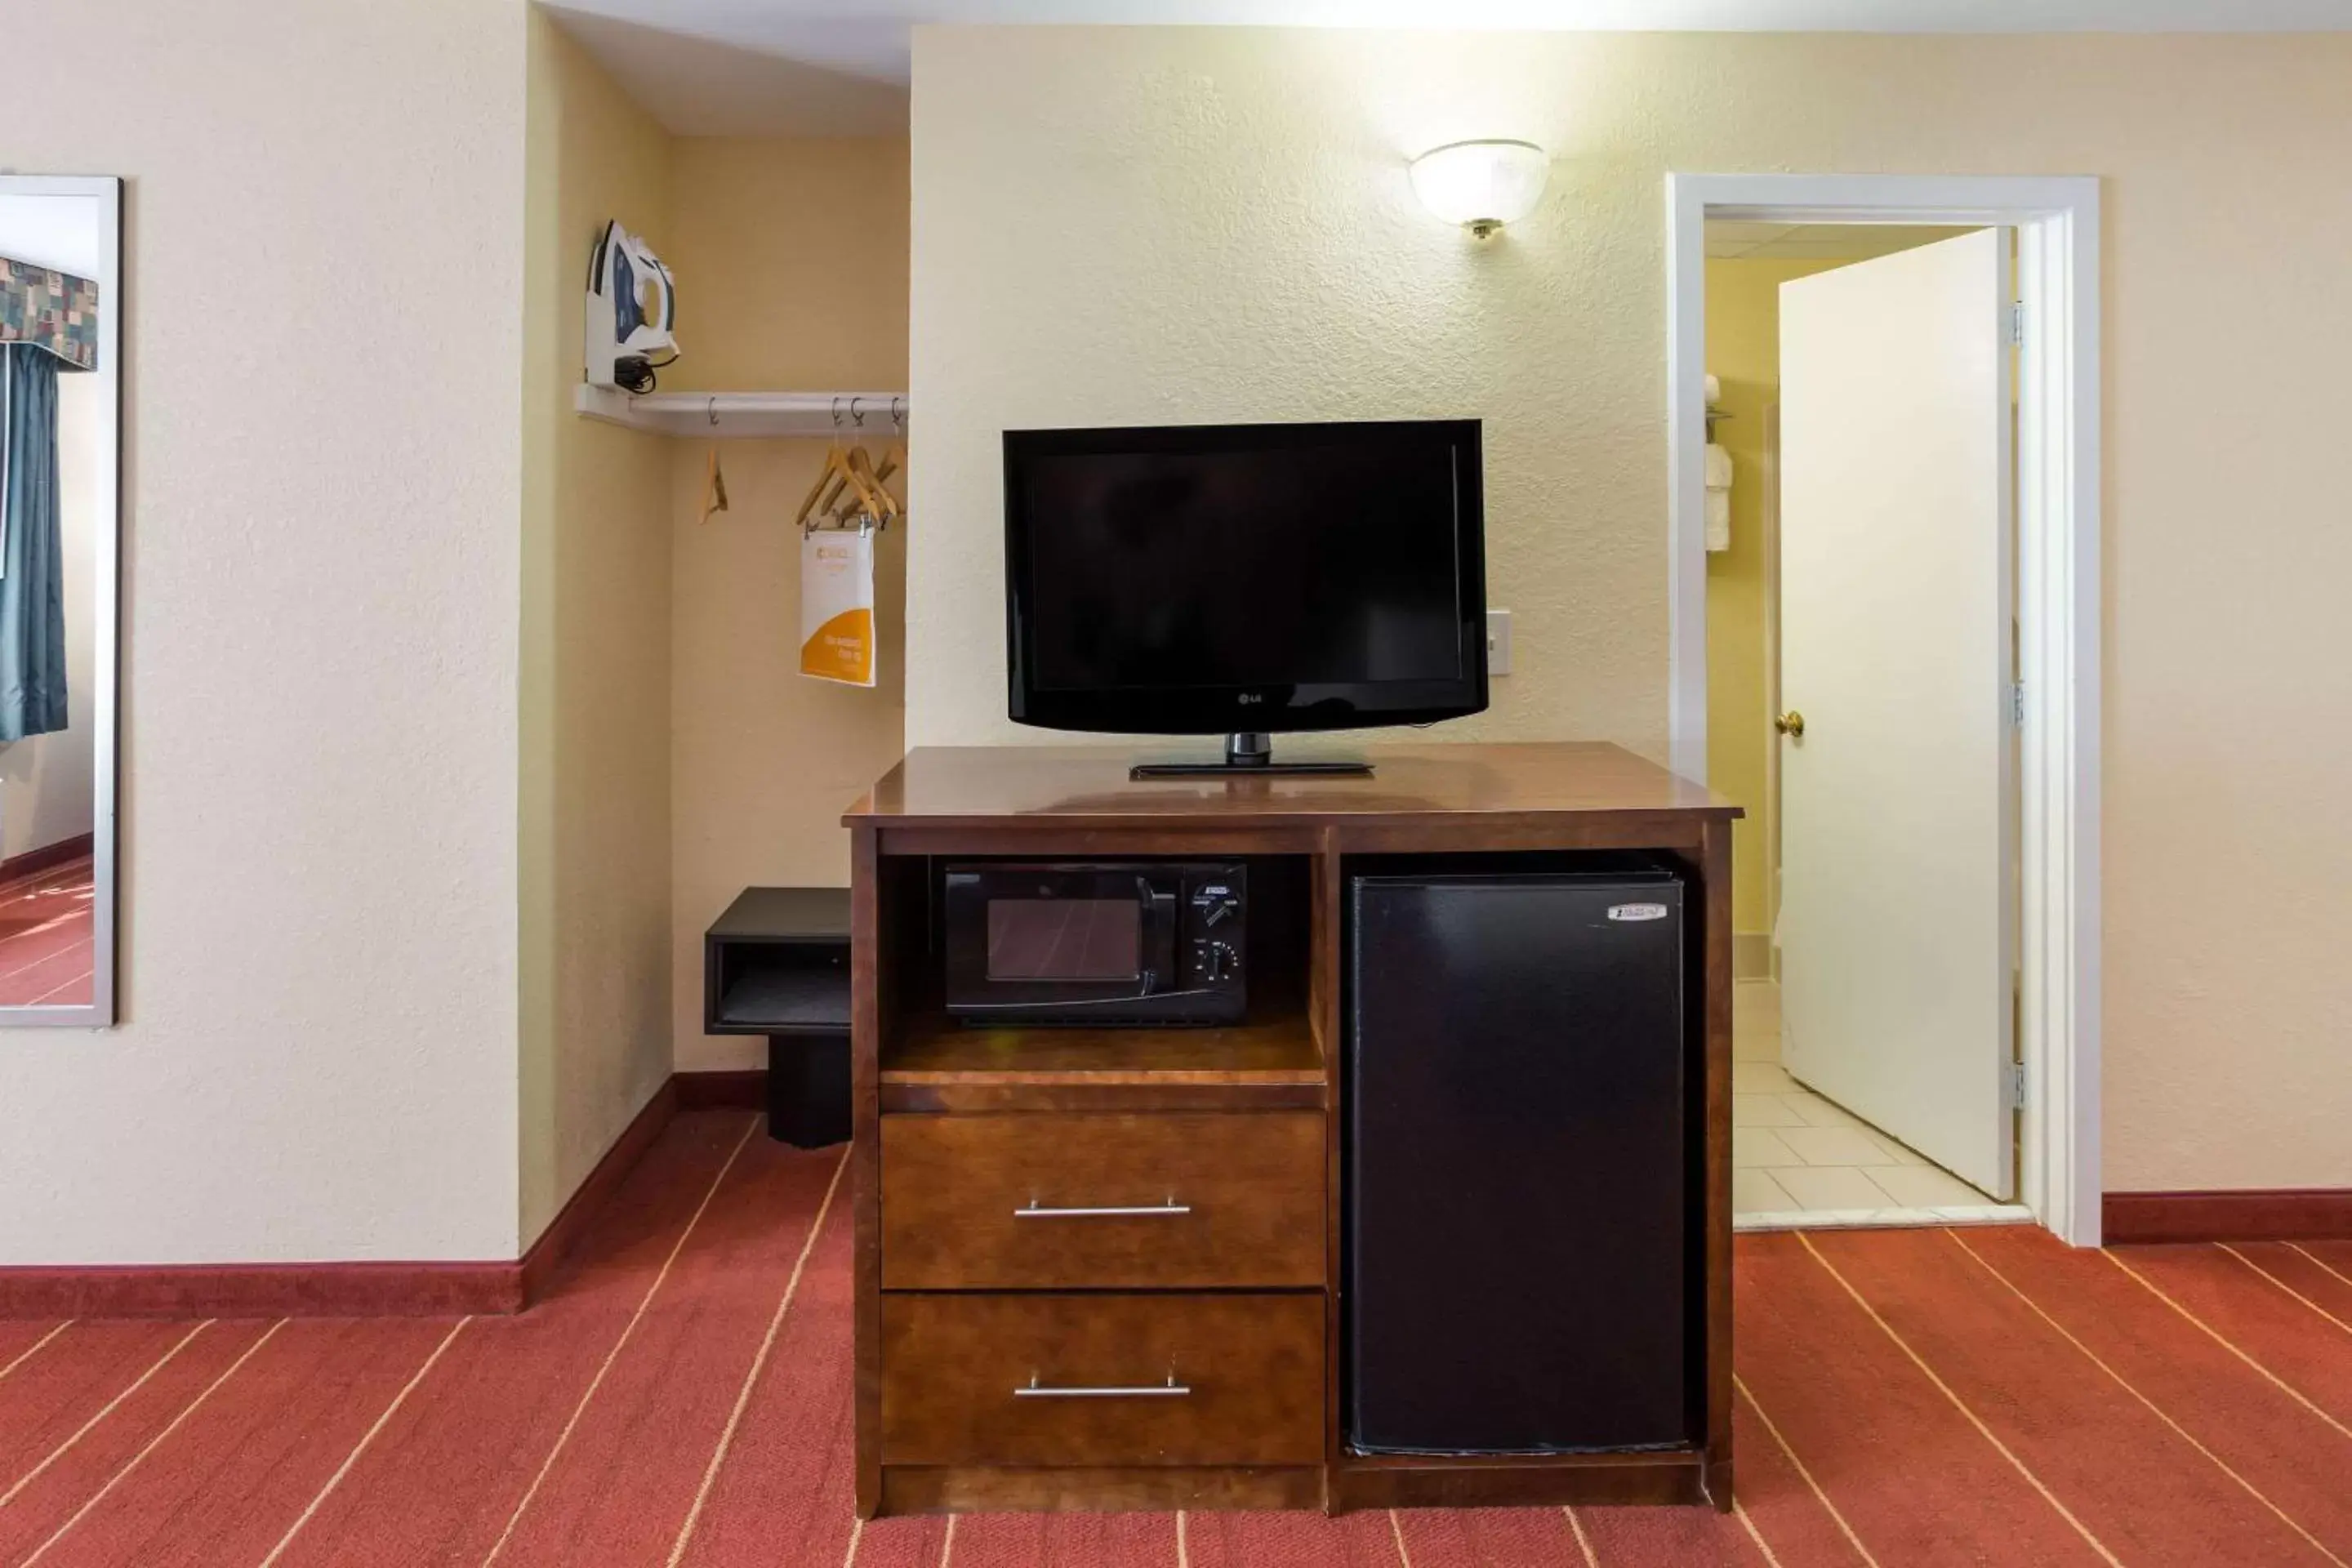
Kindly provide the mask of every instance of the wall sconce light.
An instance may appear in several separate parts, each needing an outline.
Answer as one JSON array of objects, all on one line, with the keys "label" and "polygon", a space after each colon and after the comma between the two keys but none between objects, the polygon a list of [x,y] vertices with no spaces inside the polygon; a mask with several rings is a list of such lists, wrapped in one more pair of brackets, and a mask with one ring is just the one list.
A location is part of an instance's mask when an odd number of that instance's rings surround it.
[{"label": "wall sconce light", "polygon": [[1467,226],[1475,237],[1485,238],[1532,211],[1546,186],[1549,160],[1542,148],[1520,140],[1490,139],[1458,142],[1431,150],[1410,163],[1409,174],[1415,193],[1425,206],[1440,218]]}]

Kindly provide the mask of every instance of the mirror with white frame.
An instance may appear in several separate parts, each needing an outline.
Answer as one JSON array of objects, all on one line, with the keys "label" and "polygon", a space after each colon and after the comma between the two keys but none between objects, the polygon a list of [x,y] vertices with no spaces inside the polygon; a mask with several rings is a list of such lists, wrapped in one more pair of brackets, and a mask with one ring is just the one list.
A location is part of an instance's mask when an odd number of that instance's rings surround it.
[{"label": "mirror with white frame", "polygon": [[116,621],[121,342],[121,181],[99,177],[0,175],[0,1025],[110,1025],[115,1018]]}]

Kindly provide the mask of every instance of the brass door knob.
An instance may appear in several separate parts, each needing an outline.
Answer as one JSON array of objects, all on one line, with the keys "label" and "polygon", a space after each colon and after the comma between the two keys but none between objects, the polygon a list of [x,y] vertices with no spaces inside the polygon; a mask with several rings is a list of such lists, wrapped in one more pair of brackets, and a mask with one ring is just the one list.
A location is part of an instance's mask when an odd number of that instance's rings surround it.
[{"label": "brass door knob", "polygon": [[1773,722],[1776,731],[1794,739],[1801,739],[1805,731],[1805,721],[1801,711],[1792,710],[1776,718]]}]

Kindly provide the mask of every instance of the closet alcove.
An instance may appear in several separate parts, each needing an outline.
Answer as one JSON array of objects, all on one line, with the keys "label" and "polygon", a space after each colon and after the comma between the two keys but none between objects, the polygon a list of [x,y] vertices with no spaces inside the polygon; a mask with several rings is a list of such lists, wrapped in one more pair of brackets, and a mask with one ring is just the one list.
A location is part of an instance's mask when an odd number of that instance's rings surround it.
[{"label": "closet alcove", "polygon": [[[521,802],[525,1124],[553,1129],[525,1153],[523,1227],[535,1233],[672,1071],[724,1075],[765,1068],[762,1039],[705,1030],[702,935],[747,887],[845,888],[850,868],[841,810],[903,752],[906,525],[875,535],[876,679],[871,689],[822,681],[801,674],[801,531],[793,521],[835,437],[881,455],[908,434],[908,154],[902,102],[894,118],[818,117],[789,93],[719,96],[654,69],[664,59],[576,16],[533,7],[527,156]],[[583,310],[592,250],[616,220],[674,274],[676,355],[643,396],[587,383]],[[724,473],[727,510],[709,507],[713,467]],[[759,66],[701,57],[700,73]]]}]

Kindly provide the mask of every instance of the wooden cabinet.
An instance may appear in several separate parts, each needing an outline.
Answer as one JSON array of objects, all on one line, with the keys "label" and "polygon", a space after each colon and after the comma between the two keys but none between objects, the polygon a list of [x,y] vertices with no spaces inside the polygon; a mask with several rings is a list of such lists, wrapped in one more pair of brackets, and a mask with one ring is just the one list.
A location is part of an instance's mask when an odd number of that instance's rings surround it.
[{"label": "wooden cabinet", "polygon": [[1043,1466],[1318,1465],[1323,1449],[1323,1302],[1319,1294],[890,1294],[885,1297],[882,1318],[882,1459],[885,1464]]},{"label": "wooden cabinet", "polygon": [[1319,1113],[1046,1113],[1023,1115],[891,1116],[882,1124],[882,1282],[885,1289],[1318,1288],[1324,1283],[1324,1119]]},{"label": "wooden cabinet", "polygon": [[[1125,752],[1103,748],[917,750],[851,811],[855,1113],[856,1505],[860,1515],[940,1509],[1328,1507],[1681,1500],[1730,1503],[1729,1237],[1730,805],[1612,746],[1465,744],[1380,752],[1374,776],[1129,782]],[[1648,848],[1673,861],[1693,896],[1692,1201],[1685,1225],[1700,1306],[1692,1384],[1698,1438],[1672,1448],[1524,1456],[1351,1454],[1342,1439],[1339,1332],[1343,868],[1351,856],[1518,854]],[[1248,861],[1250,1011],[1241,1024],[1202,1028],[964,1028],[940,1007],[931,881],[945,857],[1244,858]]]}]

